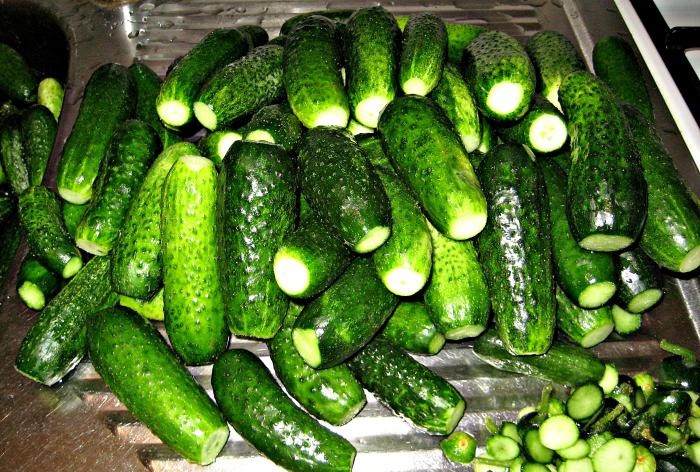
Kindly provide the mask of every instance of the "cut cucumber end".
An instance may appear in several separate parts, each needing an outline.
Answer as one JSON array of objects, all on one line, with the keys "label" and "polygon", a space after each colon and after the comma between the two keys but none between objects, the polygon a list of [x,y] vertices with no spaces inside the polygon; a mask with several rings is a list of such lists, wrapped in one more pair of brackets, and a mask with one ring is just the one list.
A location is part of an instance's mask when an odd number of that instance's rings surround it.
[{"label": "cut cucumber end", "polygon": [[638,314],[646,311],[659,302],[664,293],[659,289],[649,289],[640,293],[634,297],[632,299],[629,303],[627,309],[629,312]]},{"label": "cut cucumber end", "polygon": [[447,236],[456,240],[464,240],[472,238],[481,232],[486,225],[487,217],[486,212],[482,213],[478,213],[464,216],[451,222],[449,226]]},{"label": "cut cucumber end", "polygon": [[344,128],[347,126],[349,119],[349,112],[347,108],[340,106],[334,106],[317,114],[317,115],[311,127],[321,127],[319,126],[338,127]]},{"label": "cut cucumber end", "polygon": [[591,309],[597,308],[603,305],[609,301],[615,293],[616,289],[615,283],[608,281],[598,282],[590,285],[582,291],[578,298],[578,303],[580,307]]},{"label": "cut cucumber end", "polygon": [[227,442],[229,435],[229,428],[226,426],[222,426],[210,434],[202,448],[201,454],[197,462],[201,465],[207,465],[212,463],[216,458]]},{"label": "cut cucumber end", "polygon": [[585,348],[589,348],[598,344],[605,340],[612,332],[615,326],[613,322],[611,322],[597,328],[586,335],[582,338],[580,342],[581,346]]},{"label": "cut cucumber end", "polygon": [[365,126],[354,119],[350,119],[347,128],[354,136],[367,133],[370,134],[374,132],[374,129]]},{"label": "cut cucumber end", "polygon": [[68,261],[64,267],[61,275],[65,279],[71,278],[82,268],[83,264],[82,257],[74,256]]},{"label": "cut cucumber end", "polygon": [[629,472],[633,470],[636,462],[636,453],[634,449],[634,445],[629,441],[623,438],[618,437],[610,440],[598,448],[592,457],[593,464],[596,471],[603,470],[611,472]]},{"label": "cut cucumber end", "polygon": [[[104,246],[103,244],[93,241],[78,237],[76,237],[76,246],[81,249],[90,254],[98,256],[104,256],[108,253],[110,248]],[[68,278],[67,276],[63,278]]]},{"label": "cut cucumber end", "polygon": [[479,146],[481,142],[481,135],[461,135],[460,137],[464,147],[466,151],[470,153],[476,150]]},{"label": "cut cucumber end", "polygon": [[617,385],[619,381],[619,373],[617,369],[614,365],[610,364],[606,364],[602,378],[598,382],[599,386],[602,388],[603,392],[607,395],[611,393]]},{"label": "cut cucumber end", "polygon": [[158,104],[157,108],[157,112],[162,121],[167,125],[174,127],[180,127],[186,124],[191,119],[191,112],[189,106],[177,100],[171,100]]},{"label": "cut cucumber end", "polygon": [[412,78],[402,84],[401,85],[402,89],[406,95],[412,95],[426,96],[429,92],[428,87],[422,79],[418,78]]},{"label": "cut cucumber end", "polygon": [[508,81],[504,81],[496,84],[490,89],[486,101],[486,106],[495,114],[501,116],[506,116],[514,112],[520,107],[523,99],[524,91],[523,86],[518,83]]},{"label": "cut cucumber end", "polygon": [[547,153],[555,151],[561,148],[565,143],[568,136],[566,124],[560,116],[551,114],[544,114],[535,119],[531,126],[529,133],[529,140],[533,148],[538,151],[543,153]]},{"label": "cut cucumber end", "polygon": [[34,283],[29,281],[24,281],[17,290],[20,298],[28,308],[35,310],[41,310],[45,305],[45,296],[41,289]]},{"label": "cut cucumber end", "polygon": [[432,355],[437,354],[443,347],[446,341],[445,336],[440,333],[436,333],[436,334],[428,344],[428,353]]},{"label": "cut cucumber end", "polygon": [[276,253],[273,263],[273,271],[278,285],[282,291],[288,295],[293,297],[302,295],[309,288],[310,275],[309,271],[305,264],[292,255],[281,249]]},{"label": "cut cucumber end", "polygon": [[194,103],[193,107],[195,116],[202,126],[206,128],[211,131],[216,130],[218,123],[217,117],[211,106],[203,102],[198,102]]},{"label": "cut cucumber end", "polygon": [[399,296],[411,296],[418,292],[425,284],[427,280],[427,275],[418,272],[409,267],[397,267],[386,273],[382,278],[383,283],[388,290]]},{"label": "cut cucumber end", "polygon": [[612,309],[612,313],[615,331],[620,334],[630,334],[640,329],[642,321],[642,314],[632,313],[628,312],[618,305],[613,305]]},{"label": "cut cucumber end", "polygon": [[466,404],[464,400],[460,400],[459,403],[452,408],[447,410],[445,414],[446,420],[444,430],[441,434],[450,434],[456,427],[462,418],[465,410]]},{"label": "cut cucumber end", "polygon": [[64,201],[78,205],[82,205],[90,201],[92,195],[92,191],[90,186],[83,192],[78,192],[65,188],[59,186],[57,189],[59,194]]},{"label": "cut cucumber end", "polygon": [[483,325],[468,325],[448,330],[444,334],[445,338],[451,340],[459,340],[467,338],[472,338],[477,336],[481,334],[487,327]]},{"label": "cut cucumber end", "polygon": [[239,133],[231,131],[224,134],[220,139],[217,146],[217,151],[220,156],[225,156],[233,143],[242,139],[242,135]]},{"label": "cut cucumber end", "polygon": [[244,138],[249,141],[259,141],[271,143],[276,145],[276,142],[274,138],[268,131],[264,130],[254,130],[247,134],[248,135]]},{"label": "cut cucumber end", "polygon": [[565,449],[574,445],[579,438],[579,429],[574,420],[569,416],[561,414],[552,416],[546,419],[541,425],[539,429],[539,438],[541,443],[546,447],[553,450]]},{"label": "cut cucumber end", "polygon": [[201,170],[205,168],[214,166],[214,162],[209,159],[202,156],[192,155],[184,155],[177,160],[179,161],[188,168],[196,172]]},{"label": "cut cucumber end", "polygon": [[376,128],[378,123],[379,115],[385,107],[391,100],[387,97],[383,96],[371,96],[358,103],[354,111],[355,119],[364,126],[371,128]]},{"label": "cut cucumber end", "polygon": [[384,226],[378,226],[369,230],[354,247],[354,251],[361,254],[368,253],[374,250],[383,244],[388,238],[391,232],[390,227]]},{"label": "cut cucumber end", "polygon": [[294,328],[292,334],[293,342],[299,354],[310,367],[317,368],[321,363],[321,355],[318,342],[318,337],[313,329]]},{"label": "cut cucumber end", "polygon": [[682,260],[679,266],[678,271],[682,273],[690,272],[694,270],[700,266],[700,246],[697,246],[688,252],[686,256]]},{"label": "cut cucumber end", "polygon": [[552,87],[545,95],[545,98],[551,103],[561,112],[563,112],[561,105],[559,101],[558,96],[559,86],[557,85],[556,87]]},{"label": "cut cucumber end", "polygon": [[359,401],[349,409],[345,415],[337,421],[332,423],[336,426],[341,426],[347,423],[351,420],[363,409],[366,404],[366,398],[363,397],[361,401]]},{"label": "cut cucumber end", "polygon": [[613,252],[622,250],[630,246],[634,240],[627,236],[599,234],[594,234],[584,238],[578,243],[582,248],[593,251],[604,252]]}]

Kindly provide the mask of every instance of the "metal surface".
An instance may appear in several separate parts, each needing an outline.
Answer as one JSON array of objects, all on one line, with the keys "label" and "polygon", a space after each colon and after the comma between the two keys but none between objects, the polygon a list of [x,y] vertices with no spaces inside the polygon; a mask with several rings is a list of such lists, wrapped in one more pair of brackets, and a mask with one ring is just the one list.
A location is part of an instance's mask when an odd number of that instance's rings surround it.
[{"label": "metal surface", "polygon": [[[190,465],[168,449],[124,409],[85,360],[62,385],[50,388],[40,386],[14,372],[13,363],[20,342],[37,314],[25,309],[14,294],[14,279],[5,286],[0,311],[0,471],[137,471],[146,467],[156,471],[181,470],[280,470],[232,432],[228,445],[214,464],[206,468]],[[322,2],[146,1],[107,9],[88,2],[51,2],[47,0],[0,0],[0,16],[18,5],[35,9],[59,26],[65,34],[70,59],[66,100],[59,128],[59,136],[53,158],[54,165],[77,113],[80,93],[91,71],[99,64],[110,61],[128,64],[135,58],[148,64],[162,76],[171,60],[184,53],[213,28],[255,23],[264,26],[273,37],[285,19],[296,13],[327,8],[349,8],[363,6],[366,2]],[[482,24],[508,32],[523,40],[541,29],[555,29],[575,40],[588,61],[594,41],[610,33],[630,37],[611,1],[535,0],[458,0],[451,2],[386,2],[385,7],[399,15],[428,10],[448,20]],[[486,415],[496,419],[513,418],[520,408],[537,401],[543,382],[530,378],[501,373],[476,360],[468,343],[450,343],[438,356],[418,358],[454,384],[467,400],[467,411],[459,426],[483,439],[483,423]],[[368,405],[355,420],[335,430],[350,440],[358,450],[355,471],[470,470],[445,461],[438,447],[439,438],[416,431],[369,396]],[[643,329],[630,339],[607,341],[595,349],[603,358],[614,362],[627,373],[654,368],[662,355],[654,338],[662,337],[688,345],[700,353],[700,287],[697,278],[679,279],[668,277],[664,302],[645,317]],[[657,91],[652,94],[661,134],[680,170],[696,193],[700,193],[700,177]],[[231,346],[243,346],[259,354],[269,367],[269,360],[264,344],[235,340]],[[190,369],[211,395],[210,366]]]}]

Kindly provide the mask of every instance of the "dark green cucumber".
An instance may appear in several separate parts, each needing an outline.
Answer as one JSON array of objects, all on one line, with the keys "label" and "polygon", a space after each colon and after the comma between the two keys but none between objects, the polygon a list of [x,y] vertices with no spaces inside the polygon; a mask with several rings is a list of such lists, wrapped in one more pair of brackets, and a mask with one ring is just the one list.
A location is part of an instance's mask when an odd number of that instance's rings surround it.
[{"label": "dark green cucumber", "polygon": [[442,75],[442,70],[447,59],[447,32],[444,22],[438,17],[430,13],[420,13],[409,18],[402,35],[401,53],[399,60],[399,83],[405,94],[412,94],[424,96],[431,92],[437,85]]},{"label": "dark green cucumber", "polygon": [[315,10],[298,14],[287,19],[282,25],[280,29],[280,35],[286,35],[301,21],[311,16],[322,16],[327,18],[336,22],[345,22],[355,11],[355,9],[330,9],[326,10]]},{"label": "dark green cucumber", "polygon": [[476,439],[469,433],[462,431],[454,431],[449,435],[440,441],[440,448],[447,459],[453,462],[461,464],[468,464],[472,462],[475,457],[478,443]]},{"label": "dark green cucumber", "polygon": [[8,221],[11,219],[16,220],[15,208],[16,206],[16,199],[14,195],[11,190],[7,187],[0,187],[0,227],[6,220]]},{"label": "dark green cucumber", "polygon": [[350,107],[353,116],[359,123],[370,128],[376,128],[381,111],[396,95],[397,90],[398,54],[401,33],[393,16],[382,5],[358,9],[348,20],[346,24],[344,46],[346,62],[347,88]]},{"label": "dark green cucumber", "polygon": [[556,293],[557,307],[557,327],[563,332],[572,340],[584,348],[588,348],[596,345],[605,340],[610,335],[614,328],[614,325],[610,306],[606,305],[593,309],[582,308],[567,296],[561,289],[557,289]]},{"label": "dark green cucumber", "polygon": [[237,30],[242,33],[248,42],[250,51],[256,47],[264,45],[268,43],[269,37],[268,33],[262,26],[254,24],[249,24],[245,25],[237,26]]},{"label": "dark green cucumber", "polygon": [[90,204],[77,205],[64,200],[61,205],[62,211],[62,218],[68,233],[74,241],[77,227],[82,219],[83,215],[87,210]]},{"label": "dark green cucumber", "polygon": [[219,169],[221,167],[223,160],[228,150],[234,142],[243,139],[242,131],[230,130],[217,130],[219,131],[210,132],[200,139],[198,143],[198,147],[203,156],[207,157],[213,161]]},{"label": "dark green cucumber", "polygon": [[217,175],[213,162],[201,156],[183,155],[173,164],[164,181],[161,208],[161,225],[165,328],[172,346],[186,364],[201,364],[210,363],[224,351],[228,344],[229,334],[225,320],[223,293],[217,261],[218,255],[217,245],[218,221],[216,210]]},{"label": "dark green cucumber", "polygon": [[28,188],[20,197],[18,203],[19,217],[26,234],[30,252],[39,259],[49,268],[59,274],[64,278],[71,278],[83,265],[81,256],[71,237],[68,233],[63,221],[59,200],[53,192],[44,186],[37,186]]},{"label": "dark green cucumber", "polygon": [[38,318],[23,340],[16,358],[15,367],[17,371],[29,378],[46,385],[53,385],[64,377],[80,362],[86,351],[86,342],[85,337],[87,317],[104,306],[113,295],[109,278],[110,258],[97,256],[88,261],[85,265],[42,310]]},{"label": "dark green cucumber", "polygon": [[532,104],[524,116],[512,124],[508,123],[498,127],[498,133],[505,141],[527,145],[534,151],[540,153],[550,153],[561,149],[566,142],[568,137],[566,120],[560,111],[551,103],[540,95],[536,95]]},{"label": "dark green cucumber", "polygon": [[325,368],[334,366],[344,361],[361,349],[378,331],[393,311],[398,302],[398,298],[386,289],[376,273],[372,260],[367,258],[358,258],[352,263],[341,277],[324,292],[308,304],[297,319],[292,334],[295,346],[306,363],[315,368]]},{"label": "dark green cucumber", "polygon": [[0,245],[3,249],[0,253],[0,290],[4,287],[5,281],[7,280],[18,249],[23,238],[23,232],[20,225],[13,208],[7,215],[5,219],[0,220]]},{"label": "dark green cucumber", "polygon": [[145,318],[148,319],[160,321],[164,320],[164,312],[163,287],[149,300],[144,300],[138,299],[124,295],[119,295],[119,304],[134,311]]},{"label": "dark green cucumber", "polygon": [[263,141],[281,145],[287,152],[293,152],[296,148],[301,138],[303,127],[301,123],[292,111],[288,103],[282,103],[265,106],[259,109],[253,116],[245,128],[246,132],[245,137],[246,140]]},{"label": "dark green cucumber", "polygon": [[490,310],[489,290],[475,249],[471,241],[455,241],[444,236],[431,226],[430,231],[433,250],[433,266],[428,285],[424,293],[424,303],[432,320],[448,340],[456,340],[477,336],[486,329],[489,320]]},{"label": "dark green cucumber", "polygon": [[64,90],[63,86],[59,81],[52,77],[46,77],[39,82],[37,92],[37,103],[44,106],[50,110],[56,121],[59,119],[63,104],[64,94]]},{"label": "dark green cucumber", "polygon": [[43,105],[33,105],[23,112],[21,120],[21,128],[23,144],[30,185],[41,185],[50,159],[57,133],[57,123],[51,111]]},{"label": "dark green cucumber", "polygon": [[349,104],[341,74],[342,58],[337,41],[337,30],[334,22],[328,18],[312,15],[301,20],[289,32],[284,51],[284,81],[287,98],[292,109],[301,122],[308,128],[319,126],[333,126],[346,127],[350,115]]},{"label": "dark green cucumber", "polygon": [[241,436],[272,461],[290,471],[343,471],[350,472],[356,453],[355,448],[345,439],[321,425],[292,402],[284,393],[260,359],[248,350],[234,349],[222,355],[213,366],[211,381],[215,398],[226,419]]},{"label": "dark green cucumber", "polygon": [[618,303],[629,312],[636,313],[645,312],[657,303],[663,295],[663,281],[661,273],[655,262],[640,248],[636,246],[631,249],[617,254],[615,262],[619,282],[617,294]]},{"label": "dark green cucumber", "polygon": [[429,316],[425,306],[422,302],[402,301],[398,305],[381,331],[381,335],[395,345],[413,353],[429,355],[433,355],[440,351],[445,343],[445,337],[438,329]]},{"label": "dark green cucumber", "polygon": [[275,255],[273,263],[274,274],[278,285],[289,296],[299,298],[310,298],[320,293],[339,277],[352,260],[352,252],[342,241],[333,229],[328,228],[317,216],[313,214],[302,219],[298,227],[286,235]]},{"label": "dark green cucumber", "polygon": [[696,198],[683,181],[674,165],[671,157],[656,133],[652,123],[648,121],[638,112],[625,107],[625,112],[640,159],[648,189],[648,207],[647,216],[640,242],[641,248],[660,266],[673,271],[682,272],[690,272],[700,266],[700,206]]},{"label": "dark green cucumber", "polygon": [[361,253],[371,252],[384,243],[389,236],[391,224],[391,209],[389,201],[379,179],[371,168],[362,150],[348,131],[336,128],[321,127],[308,131],[301,142],[298,151],[300,181],[302,192],[310,205],[326,224],[334,228],[348,245],[356,252]]},{"label": "dark green cucumber", "polygon": [[268,344],[272,364],[276,374],[288,393],[294,398],[312,415],[333,425],[343,425],[356,416],[366,403],[366,399],[364,391],[346,365],[342,364],[326,369],[315,370],[307,364],[296,350],[292,338],[292,330],[295,316],[288,312],[283,326]]},{"label": "dark green cucumber", "polygon": [[528,109],[534,93],[536,82],[534,68],[523,46],[513,37],[501,31],[491,30],[478,35],[464,50],[463,66],[465,79],[473,93],[478,107],[487,118],[500,121],[520,119]]},{"label": "dark green cucumber", "polygon": [[378,128],[385,149],[398,173],[416,196],[428,218],[439,231],[454,239],[468,239],[479,233],[486,223],[486,203],[478,180],[466,153],[449,120],[434,102],[427,98],[415,96],[406,96],[395,99],[387,106],[381,116]]},{"label": "dark green cucumber", "polygon": [[615,96],[621,101],[635,107],[649,120],[654,120],[653,109],[640,64],[631,45],[621,37],[615,36],[608,36],[596,42],[592,54],[593,67],[596,75],[609,86]]},{"label": "dark green cucumber", "polygon": [[529,38],[525,47],[533,63],[537,78],[537,91],[561,111],[561,107],[558,95],[560,86],[565,76],[572,72],[587,69],[575,47],[567,37],[558,32],[550,30],[543,30]]},{"label": "dark green cucumber", "polygon": [[617,280],[613,255],[608,253],[588,251],[579,246],[570,229],[566,213],[566,199],[567,177],[555,161],[548,159],[540,159],[538,163],[544,178],[549,205],[552,245],[552,256],[556,278],[559,285],[568,296],[580,306],[586,308],[595,308],[606,304],[614,294],[617,287]]},{"label": "dark green cucumber", "polygon": [[139,299],[149,299],[162,284],[161,225],[161,196],[164,182],[168,173],[174,164],[181,156],[198,154],[196,146],[188,142],[179,142],[165,149],[152,164],[132,202],[124,221],[120,236],[116,243],[112,252],[113,261],[111,275],[112,283],[116,292]]},{"label": "dark green cucumber", "polygon": [[[445,24],[447,35],[447,58],[452,64],[457,65],[461,63],[464,48],[480,34],[487,30],[484,26],[473,24],[452,22],[446,21]],[[410,17],[408,16],[396,16],[398,26],[403,31]]]},{"label": "dark green cucumber", "polygon": [[105,255],[109,253],[116,242],[124,223],[130,204],[137,193],[153,160],[160,151],[160,140],[151,126],[139,120],[131,119],[122,123],[115,132],[110,143],[100,176],[90,204],[76,230],[75,240],[78,247],[89,253],[97,255]]},{"label": "dark green cucumber", "polygon": [[156,109],[161,120],[168,126],[174,128],[179,128],[190,122],[193,116],[192,109],[200,89],[204,84],[215,72],[246,54],[248,50],[248,43],[244,35],[236,29],[230,28],[220,28],[209,33],[175,64],[165,77],[156,100]]},{"label": "dark green cucumber", "polygon": [[429,433],[446,435],[452,432],[462,417],[465,409],[465,401],[455,387],[401,350],[383,338],[376,338],[360,351],[348,364],[364,387],[371,392],[398,415],[409,421],[415,426]]},{"label": "dark green cucumber", "polygon": [[549,230],[549,215],[543,178],[536,164],[521,145],[501,144],[492,149],[480,164],[479,172],[488,204],[489,217],[485,229],[478,237],[478,251],[490,292],[491,302],[499,334],[509,352],[516,355],[541,354],[548,350],[554,332],[556,310],[552,258],[552,242]]},{"label": "dark green cucumber", "polygon": [[280,327],[288,307],[288,298],[275,281],[273,259],[285,236],[293,228],[297,214],[297,189],[294,165],[289,155],[279,146],[267,143],[242,141],[237,141],[231,147],[224,161],[218,184],[219,254],[226,318],[230,331],[237,335],[265,339],[272,338]]},{"label": "dark green cucumber", "polygon": [[10,99],[24,103],[30,103],[36,100],[37,84],[36,78],[20,53],[10,46],[4,43],[0,43],[0,91]]},{"label": "dark green cucumber", "polygon": [[230,125],[240,118],[250,115],[263,106],[279,101],[284,95],[283,76],[283,47],[275,45],[266,45],[257,47],[241,58],[216,71],[200,89],[193,106],[194,112],[199,122],[209,130],[215,130]]},{"label": "dark green cucumber", "polygon": [[156,108],[156,101],[162,82],[159,76],[147,65],[143,63],[134,63],[127,69],[134,82],[137,96],[136,103],[135,117],[151,126],[159,137],[163,149],[181,140],[177,134],[164,126],[158,115]]},{"label": "dark green cucumber", "polygon": [[480,116],[472,95],[456,65],[450,64],[445,64],[441,78],[435,89],[431,92],[430,96],[443,111],[452,123],[463,144],[466,151],[471,152],[478,148],[481,138]]},{"label": "dark green cucumber", "polygon": [[60,278],[53,272],[47,268],[37,259],[28,254],[24,259],[20,267],[17,277],[17,293],[26,306],[34,310],[42,310],[46,304],[57,292],[60,287]]},{"label": "dark green cucumber", "polygon": [[113,134],[123,121],[131,117],[135,111],[137,98],[135,85],[126,67],[117,64],[109,63],[99,67],[94,71],[85,88],[77,117],[70,134],[63,148],[57,171],[56,182],[58,193],[64,200],[77,204],[84,204],[92,198],[94,183],[99,173]]},{"label": "dark green cucumber", "polygon": [[22,137],[20,116],[15,115],[7,118],[2,124],[0,130],[0,163],[3,167],[6,178],[13,192],[18,196],[22,194],[30,185],[29,178],[29,172],[25,158],[25,149]]},{"label": "dark green cucumber", "polygon": [[591,351],[555,339],[546,353],[535,356],[517,356],[510,353],[496,331],[491,328],[474,341],[473,352],[483,361],[501,370],[532,376],[565,385],[577,386],[589,382],[597,383],[602,377],[605,369],[604,365]]},{"label": "dark green cucumber", "polygon": [[134,313],[121,308],[112,308],[96,313],[90,317],[87,330],[87,346],[92,364],[109,388],[137,419],[142,422],[163,442],[189,461],[205,465],[213,462],[226,443],[230,432],[221,412],[168,346],[151,323]]},{"label": "dark green cucumber", "polygon": [[590,73],[580,70],[567,75],[560,87],[559,98],[568,122],[572,162],[569,171],[567,198],[567,208],[571,229],[579,244],[586,249],[597,251],[618,251],[626,248],[640,235],[647,212],[647,187],[639,160],[622,111],[606,85]]}]

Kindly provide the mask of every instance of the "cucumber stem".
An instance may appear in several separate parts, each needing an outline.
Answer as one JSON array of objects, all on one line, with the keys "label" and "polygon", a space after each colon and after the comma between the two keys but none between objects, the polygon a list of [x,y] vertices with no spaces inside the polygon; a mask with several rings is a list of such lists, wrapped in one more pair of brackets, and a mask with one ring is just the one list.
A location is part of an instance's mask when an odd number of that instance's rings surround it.
[{"label": "cucumber stem", "polygon": [[666,339],[662,339],[659,343],[660,348],[670,353],[680,356],[683,360],[684,365],[689,368],[697,365],[697,359],[694,353],[689,349],[685,347],[671,342]]}]

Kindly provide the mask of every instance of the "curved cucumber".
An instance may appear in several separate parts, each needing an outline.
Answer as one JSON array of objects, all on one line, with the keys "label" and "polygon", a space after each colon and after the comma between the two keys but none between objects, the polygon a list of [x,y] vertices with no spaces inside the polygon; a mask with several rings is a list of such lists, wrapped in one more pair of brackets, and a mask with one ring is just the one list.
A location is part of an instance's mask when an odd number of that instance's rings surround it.
[{"label": "curved cucumber", "polygon": [[401,49],[401,54],[399,60],[399,83],[405,94],[426,95],[437,86],[442,74],[442,70],[447,59],[447,33],[445,25],[439,17],[429,13],[421,13],[410,17],[403,31]]}]

